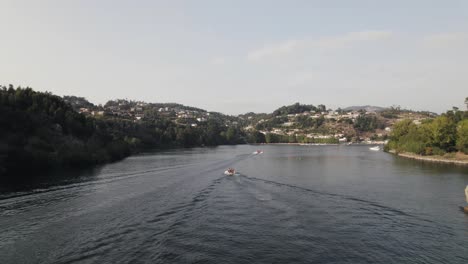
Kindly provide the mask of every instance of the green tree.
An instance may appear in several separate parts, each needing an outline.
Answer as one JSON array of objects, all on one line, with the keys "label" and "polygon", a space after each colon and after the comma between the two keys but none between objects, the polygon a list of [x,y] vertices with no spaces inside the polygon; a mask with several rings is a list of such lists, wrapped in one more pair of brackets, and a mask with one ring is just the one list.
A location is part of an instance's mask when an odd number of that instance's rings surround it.
[{"label": "green tree", "polygon": [[468,119],[466,119],[458,123],[457,128],[456,146],[458,150],[464,152],[462,153],[468,154]]},{"label": "green tree", "polygon": [[415,124],[409,119],[405,119],[395,124],[392,131],[391,136],[392,140],[398,142],[402,136],[408,134],[411,128],[415,127]]},{"label": "green tree", "polygon": [[381,125],[378,120],[376,116],[372,115],[371,116],[364,114],[360,114],[356,119],[354,124],[354,128],[360,131],[373,131]]},{"label": "green tree", "polygon": [[435,118],[432,124],[432,135],[434,147],[435,146],[445,151],[451,151],[454,149],[455,145],[456,125],[454,121],[446,116],[440,116]]},{"label": "green tree", "polygon": [[233,127],[229,127],[226,133],[226,139],[229,144],[234,144],[236,140],[236,131]]},{"label": "green tree", "polygon": [[259,132],[260,131],[252,131],[247,134],[247,142],[250,143],[266,143],[266,139],[264,134]]},{"label": "green tree", "polygon": [[296,135],[290,135],[288,139],[288,143],[297,143],[297,140]]}]

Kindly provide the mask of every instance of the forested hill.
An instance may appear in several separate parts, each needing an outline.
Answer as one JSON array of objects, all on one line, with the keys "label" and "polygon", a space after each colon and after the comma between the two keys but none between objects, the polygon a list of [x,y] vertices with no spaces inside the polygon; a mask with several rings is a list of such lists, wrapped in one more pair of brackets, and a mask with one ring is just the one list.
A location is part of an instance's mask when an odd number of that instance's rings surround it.
[{"label": "forested hill", "polygon": [[[468,111],[462,111],[455,107],[447,112],[433,119],[428,119],[416,124],[413,120],[407,119],[402,120],[394,125],[393,130],[391,134],[390,141],[386,147],[387,150],[392,150],[398,153],[403,152],[408,152],[420,155],[427,156],[435,155],[442,156],[447,156],[453,158],[456,152],[463,153],[468,155]],[[465,103],[468,103],[468,98],[466,98]]]},{"label": "forested hill", "polygon": [[265,113],[260,114],[250,113],[239,115],[238,117],[246,130],[258,131],[265,135],[265,142],[270,143],[329,143],[350,142],[384,142],[387,140],[393,124],[399,120],[407,118],[417,121],[433,118],[435,114],[428,112],[419,112],[403,109],[399,107],[380,108],[371,106],[331,109],[322,104],[316,105],[295,103],[295,104],[283,106],[275,110],[271,114]]},{"label": "forested hill", "polygon": [[[33,177],[32,172],[44,171],[55,168],[70,167],[85,167],[121,159],[131,154],[142,150],[166,147],[189,147],[194,146],[245,143],[245,136],[235,124],[227,125],[223,115],[212,114],[212,116],[201,120],[197,125],[173,122],[169,117],[153,111],[149,111],[143,115],[135,116],[138,120],[117,114],[100,115],[103,111],[96,111],[96,116],[78,112],[61,97],[48,93],[34,91],[30,88],[15,88],[10,85],[9,87],[0,86],[0,179],[16,179]],[[91,104],[87,107],[96,107]]]},{"label": "forested hill", "polygon": [[[399,137],[394,133],[389,147],[404,151],[427,154],[459,150],[466,152],[466,112],[455,110],[433,121],[435,114],[427,112],[416,112],[392,107],[376,112],[363,109],[358,111],[339,109],[327,109],[325,105],[317,106],[297,103],[289,106],[283,106],[270,113],[256,114],[252,113],[236,116],[230,116],[197,108],[174,103],[151,103],[122,99],[112,100],[103,105],[95,105],[81,97],[71,96],[60,97],[46,92],[38,92],[28,88],[0,87],[0,179],[12,179],[31,178],[39,172],[56,168],[73,167],[86,167],[118,160],[140,151],[174,147],[214,146],[225,144],[264,143],[326,143],[374,141],[383,141],[388,139],[395,123],[403,119],[410,119],[403,126],[405,132]],[[441,138],[440,133],[450,136]]]}]

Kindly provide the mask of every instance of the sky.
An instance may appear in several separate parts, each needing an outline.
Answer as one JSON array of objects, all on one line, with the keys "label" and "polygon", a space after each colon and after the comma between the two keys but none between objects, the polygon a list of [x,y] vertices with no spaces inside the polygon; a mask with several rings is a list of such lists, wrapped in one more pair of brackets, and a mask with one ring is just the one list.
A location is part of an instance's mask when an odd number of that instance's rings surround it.
[{"label": "sky", "polygon": [[464,98],[468,96],[468,1],[394,0],[385,1],[371,0],[324,0],[320,1],[308,0],[191,0],[144,1],[98,0],[40,0],[0,0],[0,85],[28,86],[39,91],[49,91],[58,95],[74,95],[84,97],[96,104],[119,98],[152,102],[175,102],[228,114],[237,114],[249,112],[270,112],[279,107],[297,102],[316,105],[323,104],[331,108],[355,105],[397,106],[418,110],[443,112],[455,106],[464,108]]}]

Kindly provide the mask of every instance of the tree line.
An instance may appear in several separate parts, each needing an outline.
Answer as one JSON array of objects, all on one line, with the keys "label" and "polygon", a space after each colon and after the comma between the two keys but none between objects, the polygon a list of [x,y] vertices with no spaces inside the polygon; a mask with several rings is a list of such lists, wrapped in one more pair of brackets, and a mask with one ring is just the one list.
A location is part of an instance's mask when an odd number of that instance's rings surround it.
[{"label": "tree line", "polygon": [[74,108],[60,97],[47,92],[37,92],[30,88],[15,88],[11,86],[0,86],[0,179],[6,179],[10,180],[34,177],[36,172],[46,171],[58,168],[81,168],[119,160],[137,152],[160,148],[206,146],[215,146],[223,144],[242,144],[254,138],[236,126],[226,126],[222,116],[217,115],[196,127],[176,123],[166,118],[150,115],[140,122],[113,117],[96,118],[78,113]]},{"label": "tree line", "polygon": [[389,142],[386,146],[386,150],[393,150],[397,152],[409,152],[421,155],[441,155],[458,151],[468,155],[468,111],[461,111],[457,108],[453,109],[435,118],[423,120],[420,124],[416,124],[411,120],[407,119],[399,122],[394,125]]}]

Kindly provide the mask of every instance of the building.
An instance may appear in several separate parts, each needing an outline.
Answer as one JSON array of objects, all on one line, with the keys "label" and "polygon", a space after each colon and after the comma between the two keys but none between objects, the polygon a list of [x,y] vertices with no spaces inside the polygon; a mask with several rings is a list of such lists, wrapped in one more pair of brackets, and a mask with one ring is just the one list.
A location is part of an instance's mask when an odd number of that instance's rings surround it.
[{"label": "building", "polygon": [[94,116],[103,116],[104,115],[104,111],[93,111],[90,113]]}]

